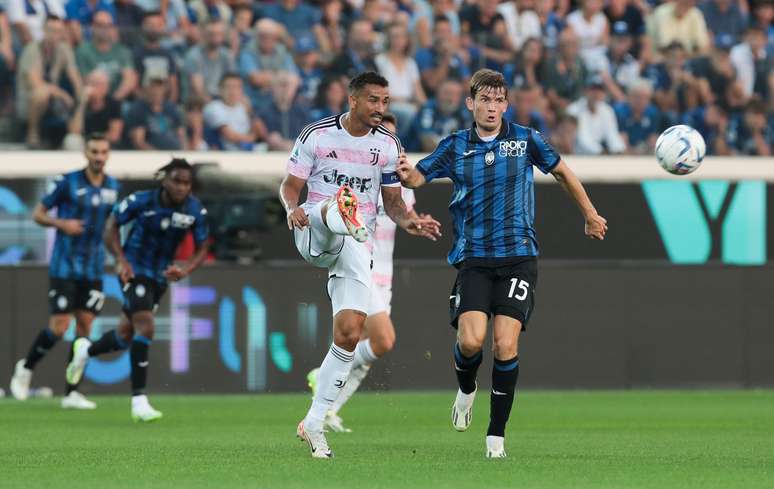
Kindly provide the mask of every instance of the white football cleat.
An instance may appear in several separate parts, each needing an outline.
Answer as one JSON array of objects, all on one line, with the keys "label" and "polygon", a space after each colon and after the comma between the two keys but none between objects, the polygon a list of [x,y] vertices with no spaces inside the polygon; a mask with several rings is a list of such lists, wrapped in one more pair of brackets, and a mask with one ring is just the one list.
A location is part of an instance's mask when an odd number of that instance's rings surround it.
[{"label": "white football cleat", "polygon": [[97,407],[96,403],[87,399],[87,398],[77,391],[71,391],[68,395],[62,398],[61,403],[61,407],[64,409],[93,410]]},{"label": "white football cleat", "polygon": [[134,422],[152,422],[162,418],[163,414],[159,411],[156,410],[150,405],[146,395],[142,395],[138,396],[133,396],[132,401],[131,416]]},{"label": "white football cleat", "polygon": [[353,431],[352,430],[344,426],[342,418],[336,413],[329,411],[326,415],[324,423],[324,427],[330,431],[337,432],[344,432],[348,433]]},{"label": "white football cleat", "polygon": [[465,394],[460,390],[458,390],[456,398],[452,408],[452,422],[454,429],[460,432],[466,431],[469,427],[472,421],[472,408],[477,390],[477,386],[475,390],[469,394]]},{"label": "white football cleat", "polygon": [[32,371],[25,367],[26,359],[21,359],[16,363],[13,375],[10,384],[10,390],[14,398],[18,400],[23,401],[29,397],[30,383],[31,383]]},{"label": "white football cleat", "polygon": [[359,215],[358,204],[358,199],[356,195],[348,185],[343,185],[338,191],[336,195],[336,202],[343,221],[352,237],[359,242],[365,242],[368,237],[368,232],[366,227]]},{"label": "white football cleat", "polygon": [[506,458],[506,453],[504,447],[504,437],[494,436],[487,436],[486,439],[487,450],[486,454],[486,458]]},{"label": "white football cleat", "polygon": [[86,338],[79,338],[74,341],[72,346],[73,350],[73,358],[66,368],[66,379],[69,384],[76,385],[81,381],[84,370],[89,357],[88,350],[92,343]]},{"label": "white football cleat", "polygon": [[298,424],[297,431],[297,436],[301,439],[307,442],[310,448],[312,457],[326,459],[333,458],[333,453],[329,447],[323,431],[306,431],[304,425],[304,419]]}]

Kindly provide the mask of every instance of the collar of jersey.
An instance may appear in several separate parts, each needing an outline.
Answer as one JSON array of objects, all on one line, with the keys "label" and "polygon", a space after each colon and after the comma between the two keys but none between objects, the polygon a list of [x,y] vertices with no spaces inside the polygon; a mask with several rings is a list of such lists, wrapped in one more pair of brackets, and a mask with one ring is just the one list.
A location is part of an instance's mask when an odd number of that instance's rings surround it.
[{"label": "collar of jersey", "polygon": [[[501,129],[495,140],[501,140],[507,137],[509,133],[510,125],[505,119],[502,119]],[[479,136],[476,129],[476,124],[474,121],[471,128],[469,131],[469,141],[473,143],[485,143]]]}]

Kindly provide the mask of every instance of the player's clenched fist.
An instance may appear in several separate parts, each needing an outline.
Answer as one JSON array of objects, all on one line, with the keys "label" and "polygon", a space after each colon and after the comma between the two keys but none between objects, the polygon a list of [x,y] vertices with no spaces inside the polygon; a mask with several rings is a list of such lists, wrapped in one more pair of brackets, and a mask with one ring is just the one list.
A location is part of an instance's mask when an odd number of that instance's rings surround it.
[{"label": "player's clenched fist", "polygon": [[413,167],[409,162],[406,154],[402,152],[399,156],[396,167],[397,172],[399,177],[402,181],[406,179],[409,175]]},{"label": "player's clenched fist", "polygon": [[309,225],[308,217],[305,212],[303,208],[298,207],[293,210],[288,212],[287,217],[288,226],[290,230],[297,228],[301,229]]},{"label": "player's clenched fist", "polygon": [[603,240],[605,236],[606,232],[608,228],[606,219],[596,214],[591,216],[586,219],[585,228],[585,234],[593,239]]}]

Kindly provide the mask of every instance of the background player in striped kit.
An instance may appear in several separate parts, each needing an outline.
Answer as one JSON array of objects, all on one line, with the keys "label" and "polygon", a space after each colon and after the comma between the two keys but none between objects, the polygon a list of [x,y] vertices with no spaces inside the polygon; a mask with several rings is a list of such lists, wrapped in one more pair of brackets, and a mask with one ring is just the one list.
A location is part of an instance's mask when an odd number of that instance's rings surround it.
[{"label": "background player in striped kit", "polygon": [[452,422],[455,429],[465,431],[470,425],[476,389],[476,374],[482,359],[482,347],[486,336],[488,319],[493,316],[493,340],[494,358],[490,404],[490,421],[486,436],[487,458],[506,457],[504,445],[505,428],[513,403],[519,371],[518,340],[534,308],[538,249],[534,226],[534,199],[533,166],[545,173],[551,173],[580,208],[585,221],[585,235],[602,241],[607,230],[606,220],[598,214],[577,177],[537,130],[504,121],[502,116],[507,108],[507,85],[502,73],[482,68],[470,79],[470,94],[465,103],[474,116],[473,128],[455,132],[440,142],[435,151],[412,168],[406,160],[400,161],[397,170],[403,184],[410,188],[416,188],[436,178],[452,178],[454,189],[450,209],[453,218],[455,239],[447,261],[459,270],[451,295],[451,323],[457,330],[457,342],[454,346],[454,362],[459,388],[452,410]]},{"label": "background player in striped kit", "polygon": [[[392,293],[393,259],[394,242],[397,226],[387,215],[380,196],[373,240],[374,245],[371,292],[372,310],[366,319],[363,333],[356,348],[352,368],[346,383],[328,412],[325,421],[326,428],[337,432],[349,432],[338,413],[356,391],[369,372],[372,363],[393,349],[396,334],[394,326],[390,317]],[[413,190],[401,187],[402,197],[411,216],[419,217],[414,210],[415,198]],[[382,125],[393,134],[397,134],[396,119],[392,113],[385,113],[382,119]],[[309,385],[315,392],[318,369],[314,369],[308,376]],[[424,213],[423,217],[433,218]]]},{"label": "background player in striped kit", "polygon": [[[157,172],[156,177],[161,183],[161,188],[133,193],[116,206],[107,223],[104,236],[106,246],[116,259],[116,267],[124,294],[123,315],[116,332],[110,332],[92,345],[87,339],[80,339],[74,347],[74,356],[67,370],[68,377],[79,381],[89,357],[130,347],[132,402],[131,414],[134,421],[153,421],[162,417],[162,413],[152,408],[145,393],[149,360],[149,348],[154,335],[155,325],[154,315],[170,281],[178,281],[188,276],[204,262],[208,249],[208,229],[206,219],[207,212],[199,200],[191,194],[193,179],[193,169],[187,160],[176,158]],[[181,266],[174,263],[174,256],[180,243],[190,230],[193,234],[196,250],[188,262]],[[128,232],[122,245],[119,232],[126,228]]]},{"label": "background player in striped kit", "polygon": [[[25,358],[17,362],[10,386],[13,396],[20,400],[28,399],[32,370],[65,333],[73,316],[76,321],[76,337],[89,337],[93,320],[102,308],[104,301],[102,282],[105,258],[102,237],[105,221],[118,198],[119,182],[105,173],[104,168],[109,157],[110,143],[103,134],[95,133],[87,137],[84,153],[87,160],[86,168],[56,177],[50,185],[45,196],[34,210],[33,218],[40,226],[56,228],[56,236],[49,267],[50,287],[48,292],[50,313],[49,325],[38,334]],[[97,406],[76,390],[78,382],[67,383],[62,408],[93,409]],[[56,217],[49,216],[48,210],[57,209]]]}]

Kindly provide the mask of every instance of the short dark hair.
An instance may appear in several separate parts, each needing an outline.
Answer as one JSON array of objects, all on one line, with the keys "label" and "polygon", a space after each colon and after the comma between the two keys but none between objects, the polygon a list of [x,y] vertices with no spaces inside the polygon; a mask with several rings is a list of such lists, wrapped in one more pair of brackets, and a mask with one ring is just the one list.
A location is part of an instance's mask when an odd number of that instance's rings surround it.
[{"label": "short dark hair", "polygon": [[238,73],[234,72],[226,72],[221,78],[219,82],[219,86],[222,87],[227,80],[232,79],[238,79],[236,80],[242,81],[241,77]]},{"label": "short dark hair", "polygon": [[159,10],[152,10],[145,12],[142,16],[142,22],[151,17],[162,16],[162,12]]},{"label": "short dark hair", "polygon": [[85,142],[87,144],[92,141],[105,141],[109,142],[109,141],[105,133],[101,132],[92,132],[86,135]]},{"label": "short dark hair", "polygon": [[469,86],[470,88],[470,97],[475,99],[476,94],[483,90],[483,89],[504,90],[506,97],[508,93],[507,84],[503,75],[503,74],[497,71],[485,68],[479,70],[474,73],[470,80]]},{"label": "short dark hair", "polygon": [[433,26],[433,28],[437,27],[439,24],[446,23],[451,25],[451,20],[447,17],[444,15],[435,18]]},{"label": "short dark hair", "polygon": [[373,71],[366,71],[355,76],[349,83],[349,91],[351,95],[355,95],[361,91],[367,85],[377,85],[383,87],[388,87],[389,84],[386,78],[379,74]]},{"label": "short dark hair", "polygon": [[193,172],[193,167],[186,159],[182,158],[173,158],[169,163],[162,167],[158,169],[154,176],[158,180],[162,180],[168,176],[171,172],[175,170],[182,169],[187,170]]},{"label": "short dark hair", "polygon": [[389,123],[393,125],[397,128],[397,119],[395,115],[393,113],[387,112],[382,115],[382,123]]},{"label": "short dark hair", "polygon": [[766,104],[758,97],[753,97],[748,103],[745,108],[745,112],[750,112],[756,114],[761,114],[765,115],[767,111]]}]

